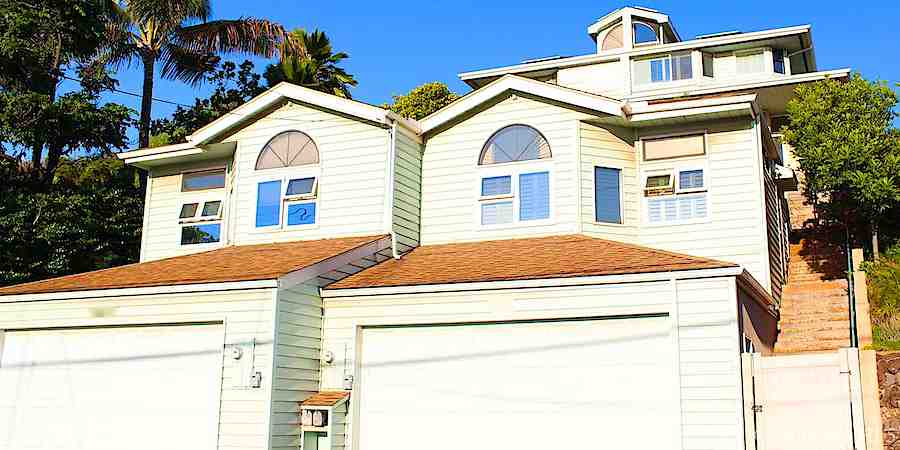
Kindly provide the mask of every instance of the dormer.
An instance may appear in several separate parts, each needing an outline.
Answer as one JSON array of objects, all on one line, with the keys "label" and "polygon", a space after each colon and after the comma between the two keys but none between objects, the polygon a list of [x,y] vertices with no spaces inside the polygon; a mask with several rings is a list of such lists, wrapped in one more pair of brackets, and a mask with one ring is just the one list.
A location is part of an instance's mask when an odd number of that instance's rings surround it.
[{"label": "dormer", "polygon": [[668,16],[655,10],[639,7],[624,7],[604,16],[588,28],[588,33],[597,44],[597,52],[601,54],[623,51],[682,41],[679,36]]}]

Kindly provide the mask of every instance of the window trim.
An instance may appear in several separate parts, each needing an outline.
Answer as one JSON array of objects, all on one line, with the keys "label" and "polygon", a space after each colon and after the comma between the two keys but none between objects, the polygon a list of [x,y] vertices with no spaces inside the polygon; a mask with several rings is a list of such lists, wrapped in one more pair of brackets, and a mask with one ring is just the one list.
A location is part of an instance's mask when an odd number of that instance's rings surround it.
[{"label": "window trim", "polygon": [[[184,194],[189,194],[200,193],[225,189],[228,185],[228,171],[226,166],[220,166],[218,167],[213,167],[195,170],[188,170],[184,171],[179,174],[179,182],[180,192]],[[186,175],[190,175],[215,172],[218,172],[221,171],[223,175],[223,186],[211,188],[193,189],[185,189],[184,181]]]},{"label": "window trim", "polygon": [[[506,166],[516,164],[526,164],[544,161],[549,161],[553,159],[553,149],[549,139],[537,127],[533,125],[521,122],[517,122],[504,125],[496,129],[484,140],[482,145],[476,156],[475,166],[479,168],[483,168],[501,166]],[[541,158],[526,160],[502,162],[498,163],[482,164],[481,162],[488,143],[492,141],[499,133],[506,129],[515,126],[521,126],[529,128],[536,132],[547,143],[550,148],[550,156],[546,158]]]},{"label": "window trim", "polygon": [[[209,248],[223,245],[224,241],[223,237],[224,221],[220,220],[210,221],[204,221],[184,223],[180,223],[178,227],[179,232],[177,237],[178,247],[181,248],[187,247],[192,248]],[[189,244],[182,243],[182,239],[183,229],[190,226],[198,227],[203,225],[219,225],[219,240],[214,242],[187,243]]]},{"label": "window trim", "polygon": [[[178,198],[177,209],[173,215],[178,231],[175,241],[178,248],[186,247],[197,248],[212,247],[224,245],[227,238],[226,218],[228,213],[227,209],[229,205],[225,188],[206,189],[181,192]],[[183,227],[220,223],[220,238],[218,242],[191,244],[181,244],[181,235]],[[201,216],[206,203],[216,201],[222,202],[216,216]],[[184,218],[179,217],[184,204],[197,203],[197,209],[192,217]],[[226,169],[226,188],[229,182]]]},{"label": "window trim", "polygon": [[[252,204],[253,215],[249,219],[250,233],[257,234],[314,229],[320,227],[320,170],[319,165],[307,165],[261,170],[256,172],[249,180],[252,184],[253,199]],[[278,180],[281,184],[280,189],[280,207],[278,224],[266,226],[257,227],[255,221],[259,198],[258,191],[259,184]],[[296,203],[311,203],[315,203],[315,216],[313,224],[287,225],[287,206]],[[304,178],[315,178],[312,193],[299,195],[286,196],[287,189],[289,181]]]},{"label": "window trim", "polygon": [[[476,231],[482,231],[552,225],[556,223],[556,214],[554,189],[555,184],[552,158],[541,159],[477,166],[474,190],[475,197],[474,208],[474,221]],[[519,175],[537,173],[548,172],[548,191],[549,211],[547,219],[520,220],[520,196]],[[507,202],[511,200],[513,204],[512,221],[507,223],[487,225],[481,223],[481,208],[483,204]],[[481,189],[482,179],[500,176],[511,176],[510,194],[504,194],[497,196],[481,196]]]},{"label": "window trim", "polygon": [[[653,24],[645,21],[633,20],[632,23],[632,34],[631,32],[632,40],[632,45],[634,48],[647,46],[658,45],[661,43],[661,27],[657,24]],[[648,28],[654,32],[655,37],[654,41],[641,42],[637,42],[636,38],[635,27],[639,25],[644,26]]]},{"label": "window trim", "polygon": [[[734,65],[734,73],[736,78],[757,77],[761,75],[765,75],[770,73],[774,74],[774,69],[770,70],[769,65],[771,62],[771,57],[767,58],[771,53],[767,47],[762,48],[757,48],[737,50],[733,51]],[[742,73],[738,71],[738,56],[756,55],[757,54],[761,55],[762,61],[762,69],[757,72]]]},{"label": "window trim", "polygon": [[[318,167],[321,163],[321,153],[317,141],[307,132],[296,129],[289,129],[275,133],[269,138],[256,153],[256,157],[252,167],[255,172],[270,172],[290,169],[305,168],[314,166]],[[267,147],[274,141],[280,137],[290,133],[298,133],[304,135],[313,145],[316,155],[316,163],[291,166],[288,166],[258,169],[259,161]]]},{"label": "window trim", "polygon": [[[706,158],[708,154],[709,142],[709,129],[695,129],[666,133],[654,134],[638,137],[640,149],[641,162],[656,163],[661,161],[678,160],[682,160],[692,158]],[[692,136],[695,135],[703,135],[703,153],[691,155],[678,156],[665,158],[655,158],[647,159],[644,144],[645,141]]]},{"label": "window trim", "polygon": [[[624,182],[625,174],[625,170],[622,166],[606,164],[604,165],[594,164],[592,174],[592,193],[594,209],[592,221],[593,225],[608,226],[623,226],[627,224],[625,209],[625,195],[626,195]],[[597,168],[601,168],[618,170],[619,174],[618,180],[619,182],[619,208],[620,222],[605,222],[597,220],[597,206],[596,183],[596,172]]]},{"label": "window trim", "polygon": [[[709,166],[708,153],[688,158],[677,158],[654,160],[649,163],[650,167],[642,167],[640,175],[641,196],[640,207],[641,227],[659,227],[677,225],[684,225],[708,223],[712,221],[712,209],[714,197],[710,188]],[[705,195],[707,214],[703,217],[670,221],[650,222],[648,200],[656,198],[672,198],[693,196]],[[673,184],[673,190],[671,194],[647,197],[643,192],[648,177],[669,174]],[[679,190],[679,180],[680,171],[703,170],[704,174],[704,184],[703,189],[695,189]],[[668,160],[672,163],[667,164]]]},{"label": "window trim", "polygon": [[[694,59],[691,51],[675,51],[664,53],[639,57],[631,59],[631,82],[632,89],[641,90],[647,90],[658,89],[692,83],[698,78],[694,66]],[[676,56],[685,56],[691,60],[691,78],[673,79],[653,82],[651,71],[650,81],[639,85],[636,81],[637,67],[638,62],[662,59],[668,59],[670,63],[670,74],[674,75],[674,69],[673,58]]]}]

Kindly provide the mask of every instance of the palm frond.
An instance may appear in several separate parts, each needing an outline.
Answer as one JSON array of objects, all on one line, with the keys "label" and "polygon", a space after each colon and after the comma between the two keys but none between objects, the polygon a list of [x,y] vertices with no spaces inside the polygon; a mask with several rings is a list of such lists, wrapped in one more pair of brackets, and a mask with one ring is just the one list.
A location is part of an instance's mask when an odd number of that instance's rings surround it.
[{"label": "palm frond", "polygon": [[264,19],[250,18],[241,18],[234,20],[217,20],[181,28],[173,32],[173,43],[198,53],[238,53],[272,57],[282,50],[282,46],[286,41],[286,32],[281,25]]},{"label": "palm frond", "polygon": [[184,23],[193,21],[206,22],[211,15],[211,5],[210,0],[128,0],[127,8],[137,22],[145,23],[151,21],[166,29],[174,29]]},{"label": "palm frond", "polygon": [[128,9],[121,7],[117,4],[113,3],[106,25],[106,38],[98,50],[95,58],[96,62],[118,69],[124,67],[129,67],[137,55],[139,50],[136,45],[132,30],[134,26],[133,17]]},{"label": "palm frond", "polygon": [[161,78],[178,80],[195,86],[204,80],[205,75],[214,69],[219,59],[215,54],[209,53],[198,53],[193,50],[170,44],[163,47],[159,60],[161,65],[160,74]]}]

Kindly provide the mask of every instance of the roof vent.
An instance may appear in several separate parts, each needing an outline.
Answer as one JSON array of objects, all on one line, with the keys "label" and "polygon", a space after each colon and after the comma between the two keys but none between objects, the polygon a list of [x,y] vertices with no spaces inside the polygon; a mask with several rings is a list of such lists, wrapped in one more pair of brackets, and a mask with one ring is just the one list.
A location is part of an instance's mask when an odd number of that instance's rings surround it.
[{"label": "roof vent", "polygon": [[544,57],[525,60],[522,61],[522,64],[527,64],[548,61],[555,60],[565,58],[562,56],[558,55],[554,55],[552,56]]},{"label": "roof vent", "polygon": [[729,36],[733,35],[742,34],[742,31],[733,30],[732,31],[728,31],[709,34],[701,35],[696,36],[696,39],[707,39],[719,37]]}]

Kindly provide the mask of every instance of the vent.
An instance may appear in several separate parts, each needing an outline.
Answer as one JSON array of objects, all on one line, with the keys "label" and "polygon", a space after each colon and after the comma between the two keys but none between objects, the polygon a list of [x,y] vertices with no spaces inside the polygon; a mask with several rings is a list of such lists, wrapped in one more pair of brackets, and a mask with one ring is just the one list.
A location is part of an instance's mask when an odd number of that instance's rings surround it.
[{"label": "vent", "polygon": [[703,35],[698,35],[695,39],[707,39],[719,37],[729,36],[733,35],[742,34],[741,31],[734,30],[732,31],[728,31],[709,34]]},{"label": "vent", "polygon": [[561,59],[565,57],[558,55],[554,55],[552,56],[544,57],[525,60],[522,61],[522,64],[528,64],[541,62]]}]

